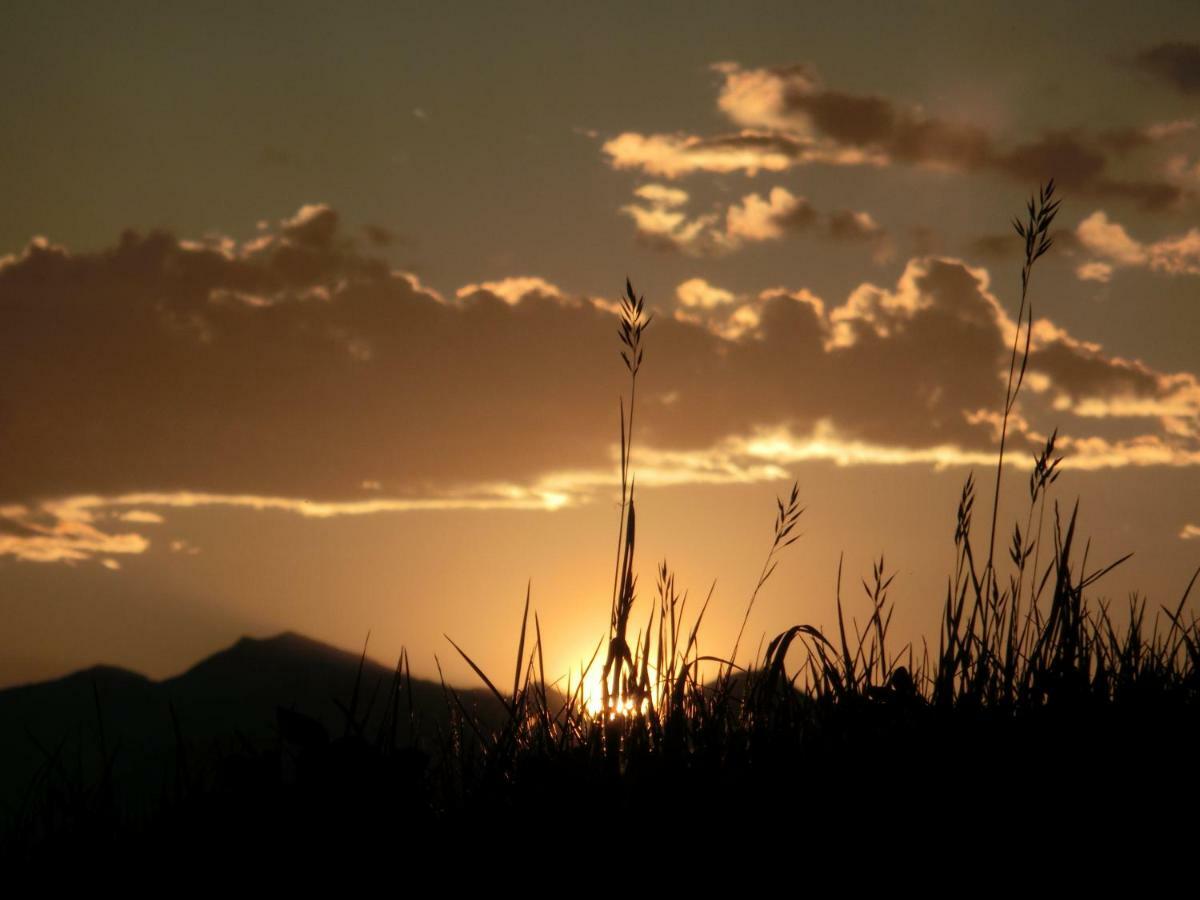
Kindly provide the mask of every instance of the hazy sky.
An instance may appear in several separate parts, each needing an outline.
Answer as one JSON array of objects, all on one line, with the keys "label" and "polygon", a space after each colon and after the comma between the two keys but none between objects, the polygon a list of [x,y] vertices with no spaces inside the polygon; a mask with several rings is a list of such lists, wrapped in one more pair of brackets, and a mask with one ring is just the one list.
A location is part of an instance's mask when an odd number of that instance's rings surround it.
[{"label": "hazy sky", "polygon": [[858,577],[884,552],[904,641],[933,630],[953,558],[954,505],[969,471],[990,495],[998,410],[1018,299],[1021,243],[1008,224],[1037,185],[1053,175],[1063,198],[1054,247],[1035,269],[1033,357],[1016,420],[1001,536],[1023,510],[1026,461],[1055,426],[1066,461],[1056,498],[1080,505],[1094,563],[1135,553],[1097,592],[1122,604],[1132,589],[1173,605],[1200,559],[1200,10],[1192,3],[1009,4],[940,4],[32,4],[4,9],[0,127],[0,685],[54,675],[98,660],[167,675],[242,635],[292,629],[352,647],[372,628],[372,654],[386,659],[407,643],[417,672],[465,679],[444,631],[499,673],[510,666],[527,578],[554,664],[563,669],[590,651],[606,626],[616,524],[617,398],[626,387],[612,311],[628,274],[654,313],[638,399],[639,556],[644,596],[664,556],[695,595],[713,592],[712,652],[735,630],[769,541],[775,494],[800,481],[804,531],[755,611],[754,636],[801,621],[830,625],[838,554],[845,553],[847,601],[859,602]]}]

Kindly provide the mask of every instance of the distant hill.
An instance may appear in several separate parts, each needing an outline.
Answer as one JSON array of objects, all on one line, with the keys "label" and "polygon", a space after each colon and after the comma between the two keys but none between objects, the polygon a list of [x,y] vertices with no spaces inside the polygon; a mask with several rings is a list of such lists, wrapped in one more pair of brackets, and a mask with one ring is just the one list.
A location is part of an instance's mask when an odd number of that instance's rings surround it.
[{"label": "distant hill", "polygon": [[[345,733],[360,656],[294,633],[287,632],[268,639],[243,638],[175,677],[155,682],[137,673],[110,666],[96,666],[55,680],[0,690],[0,828],[19,809],[35,778],[51,764],[65,783],[94,784],[106,753],[112,760],[113,778],[121,798],[135,807],[149,808],[171,780],[176,769],[177,742],[172,710],[187,754],[209,756],[277,741],[278,709],[292,710],[321,723],[333,738]],[[356,719],[367,719],[366,735],[374,736],[393,677],[393,670],[367,658],[363,664]],[[413,679],[412,703],[420,733],[428,741],[449,722],[449,709],[440,683]],[[458,691],[461,700],[483,721],[497,722],[502,712],[495,698],[484,690]],[[402,699],[400,739],[409,738],[407,688]]]}]

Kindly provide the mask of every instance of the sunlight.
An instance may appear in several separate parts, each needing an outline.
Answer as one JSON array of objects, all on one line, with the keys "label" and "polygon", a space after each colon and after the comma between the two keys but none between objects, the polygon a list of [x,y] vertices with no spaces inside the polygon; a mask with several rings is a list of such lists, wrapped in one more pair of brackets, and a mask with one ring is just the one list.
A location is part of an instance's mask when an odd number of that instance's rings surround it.
[{"label": "sunlight", "polygon": [[[645,715],[651,710],[651,699],[647,697],[638,697],[626,694],[619,697],[609,697],[606,706],[604,686],[602,682],[602,668],[597,660],[585,674],[580,693],[580,705],[590,719],[600,720],[606,716],[611,721],[619,717],[631,717]],[[657,694],[657,678],[652,683],[652,693]]]}]

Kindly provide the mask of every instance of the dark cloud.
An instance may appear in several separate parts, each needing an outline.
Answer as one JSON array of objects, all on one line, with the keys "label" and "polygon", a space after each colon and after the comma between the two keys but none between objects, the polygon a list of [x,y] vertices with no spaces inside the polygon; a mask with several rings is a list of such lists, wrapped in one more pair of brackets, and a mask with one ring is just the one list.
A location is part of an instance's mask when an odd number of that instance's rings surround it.
[{"label": "dark cloud", "polygon": [[[979,236],[969,241],[966,245],[967,256],[988,260],[1022,259],[1025,251],[1024,241],[1011,229],[1006,232],[993,233]],[[1081,243],[1073,230],[1056,228],[1052,232],[1054,254],[1074,256],[1081,248]]]},{"label": "dark cloud", "polygon": [[[530,299],[516,308],[487,293],[450,306],[374,261],[339,249],[322,216],[284,227],[285,237],[243,257],[186,248],[168,234],[126,235],[115,249],[81,256],[38,246],[0,272],[0,351],[9,362],[0,394],[7,444],[0,496],[185,489],[311,497],[354,497],[365,479],[379,480],[393,490],[412,491],[427,483],[524,477],[564,459],[604,460],[604,445],[577,436],[596,434],[590,416],[604,422],[612,387],[607,356],[608,316],[590,309],[570,310],[550,300]],[[577,372],[573,395],[545,390],[546,372]],[[543,435],[543,416],[563,425]]]},{"label": "dark cloud", "polygon": [[1140,364],[1112,359],[1097,351],[1063,340],[1054,340],[1035,352],[1029,361],[1032,369],[1050,376],[1057,388],[1074,397],[1105,396],[1115,395],[1142,398],[1155,398],[1162,394],[1161,377]]},{"label": "dark cloud", "polygon": [[1131,200],[1149,209],[1163,208],[1177,202],[1184,194],[1177,184],[1159,180],[1130,181],[1112,178],[1108,173],[1108,156],[1104,151],[1105,141],[1091,136],[1080,130],[1048,132],[1037,139],[995,156],[991,163],[995,168],[1027,183],[1037,183],[1052,175],[1061,186],[1067,190],[1099,197],[1118,197]]},{"label": "dark cloud", "polygon": [[[78,255],[40,240],[0,265],[0,419],[4,424],[4,465],[0,467],[0,504],[71,495],[182,490],[315,499],[361,499],[367,482],[389,496],[425,496],[469,484],[528,481],[550,471],[608,467],[614,402],[622,384],[611,314],[594,304],[560,296],[535,277],[485,285],[449,302],[364,252],[341,231],[335,210],[312,205],[247,245],[184,242],[165,232],[125,233],[111,249]],[[702,323],[659,315],[649,336],[640,426],[645,446],[698,450],[760,427],[786,426],[801,436],[823,422],[846,439],[899,447],[990,448],[990,430],[967,414],[994,408],[1005,354],[1004,319],[980,273],[952,260],[912,260],[895,288],[860,287],[843,305],[827,310],[816,299],[776,292],[749,301],[740,321],[754,324],[733,340]],[[1164,394],[1159,378],[1066,342],[1040,353],[1033,366],[1073,395]],[[517,282],[544,286],[519,292]],[[729,294],[723,308],[742,305]]]},{"label": "dark cloud", "polygon": [[916,110],[904,108],[881,96],[853,94],[819,87],[812,70],[801,68],[801,78],[789,77],[798,71],[794,68],[777,70],[787,85],[784,92],[784,114],[806,116],[819,132],[839,143],[880,149],[892,158],[907,162],[943,164],[963,168],[975,168],[983,164],[991,154],[991,140],[986,131],[969,123],[953,122],[925,115]]},{"label": "dark cloud", "polygon": [[1200,93],[1200,43],[1192,42],[1165,42],[1140,52],[1135,59],[1136,64],[1146,71],[1165,81],[1181,92],[1188,94]]}]

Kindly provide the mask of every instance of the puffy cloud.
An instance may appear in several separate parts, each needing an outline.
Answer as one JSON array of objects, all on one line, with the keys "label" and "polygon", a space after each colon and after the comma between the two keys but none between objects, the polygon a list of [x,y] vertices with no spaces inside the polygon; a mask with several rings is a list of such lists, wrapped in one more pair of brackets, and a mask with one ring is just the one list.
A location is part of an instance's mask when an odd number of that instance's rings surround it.
[{"label": "puffy cloud", "polygon": [[621,208],[621,212],[633,219],[638,240],[653,248],[676,251],[691,256],[713,256],[728,252],[735,247],[718,227],[719,217],[713,213],[690,218],[685,210],[678,208],[681,202],[674,193],[666,195],[658,192],[639,192],[638,197],[646,202],[629,204]]},{"label": "puffy cloud", "polygon": [[815,222],[817,214],[804,198],[797,197],[782,187],[773,187],[765,199],[756,193],[748,194],[740,203],[729,206],[726,216],[726,233],[730,238],[757,241],[773,240],[782,237],[787,230],[807,227]]},{"label": "puffy cloud", "polygon": [[[334,211],[316,204],[245,243],[128,232],[106,250],[77,254],[40,239],[0,264],[0,404],[5,424],[5,462],[0,474],[0,554],[47,561],[130,560],[160,539],[169,548],[171,510],[200,505],[325,517],[448,508],[553,509],[610,489],[614,472],[611,412],[620,384],[611,315],[602,304],[568,301],[558,287],[534,276],[480,283],[449,302],[367,253],[341,229]],[[894,285],[862,284],[839,304],[827,304],[805,290],[776,288],[745,295],[697,279],[680,285],[671,305],[686,316],[658,316],[650,332],[638,429],[645,460],[658,459],[639,484],[778,478],[783,459],[956,464],[991,456],[993,425],[977,413],[994,407],[1014,326],[992,292],[986,272],[950,258],[911,259]],[[1195,465],[1200,388],[1190,373],[1163,373],[1111,356],[1042,319],[1036,326],[1030,382],[1011,441],[1017,460],[1057,423],[1075,456],[1091,465]],[[789,435],[788,453],[772,459],[764,434]]]},{"label": "puffy cloud", "polygon": [[840,210],[827,214],[819,213],[804,197],[796,196],[782,186],[773,187],[765,197],[757,193],[746,195],[726,209],[723,217],[714,212],[691,217],[684,207],[689,198],[687,192],[651,183],[637,189],[634,196],[643,202],[623,206],[621,211],[634,220],[637,239],[652,247],[671,250],[698,257],[725,255],[750,244],[781,239],[787,235],[812,230],[835,240],[867,240],[875,245],[877,258],[881,258],[880,249],[890,245],[885,231],[868,212]]},{"label": "puffy cloud", "polygon": [[880,95],[851,93],[826,86],[811,65],[744,69],[732,61],[714,65],[722,80],[717,99],[718,109],[740,130],[714,136],[673,133],[642,134],[628,131],[602,145],[614,169],[637,169],[654,176],[677,178],[698,172],[755,174],[782,171],[813,163],[880,166],[902,164],[945,170],[999,172],[1026,183],[1042,181],[1052,173],[1064,188],[1080,193],[1129,199],[1151,208],[1168,206],[1185,195],[1179,185],[1161,178],[1127,179],[1112,175],[1109,157],[1172,139],[1195,128],[1194,119],[1155,123],[1094,134],[1078,128],[1053,130],[1019,144],[1006,144],[978,124],[933,116],[917,106],[902,104]]},{"label": "puffy cloud", "polygon": [[1085,249],[1122,265],[1143,265],[1147,260],[1147,254],[1143,245],[1130,237],[1122,225],[1110,222],[1103,211],[1096,211],[1078,224],[1076,233]]},{"label": "puffy cloud", "polygon": [[1135,58],[1135,63],[1144,70],[1163,80],[1181,93],[1190,94],[1200,92],[1200,43],[1175,41],[1161,43],[1140,52]]},{"label": "puffy cloud", "polygon": [[1200,275],[1200,229],[1192,228],[1183,234],[1148,243],[1144,243],[1132,237],[1123,226],[1110,220],[1104,211],[1097,210],[1080,222],[1076,229],[1076,234],[1083,248],[1093,255],[1103,257],[1103,262],[1088,264],[1077,269],[1077,275],[1081,278],[1107,281],[1114,267],[1139,267],[1174,275]]},{"label": "puffy cloud", "polygon": [[676,289],[676,295],[680,304],[687,308],[711,309],[723,305],[733,303],[735,299],[735,295],[728,291],[710,284],[702,278],[693,278],[678,285]]}]

